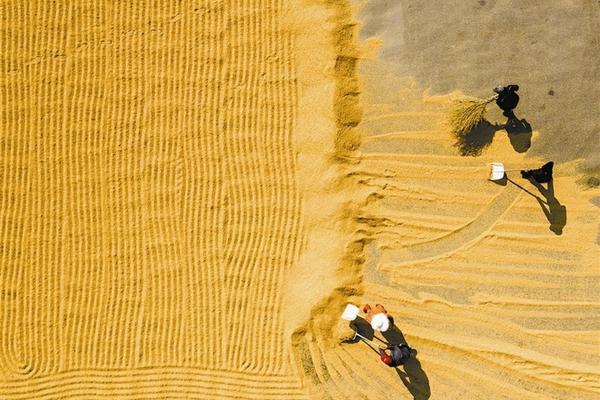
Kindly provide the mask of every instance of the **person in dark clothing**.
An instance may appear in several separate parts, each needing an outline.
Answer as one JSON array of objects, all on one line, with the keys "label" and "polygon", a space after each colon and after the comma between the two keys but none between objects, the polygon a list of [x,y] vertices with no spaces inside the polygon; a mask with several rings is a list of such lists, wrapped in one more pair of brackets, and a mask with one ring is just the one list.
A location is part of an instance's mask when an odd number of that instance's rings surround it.
[{"label": "person in dark clothing", "polygon": [[[379,352],[381,360],[387,365],[393,367],[402,365],[410,358],[411,354],[411,349],[404,343],[400,344],[389,345],[385,347],[381,346],[379,348]],[[389,349],[390,354],[386,353]]]},{"label": "person in dark clothing", "polygon": [[551,161],[541,167],[541,168],[529,170],[521,170],[521,174],[523,178],[528,179],[532,179],[539,183],[549,183],[554,178],[552,177],[553,171],[553,167],[554,163]]},{"label": "person in dark clothing", "polygon": [[492,90],[497,93],[496,103],[503,111],[503,115],[511,119],[514,115],[512,110],[516,107],[519,101],[519,97],[517,93],[519,86],[517,85],[509,85],[505,86],[498,86]]},{"label": "person in dark clothing", "polygon": [[[545,200],[535,196],[542,209],[543,212],[550,224],[550,230],[557,235],[561,235],[567,222],[567,208],[559,202],[554,193],[553,168],[554,163],[550,161],[540,168],[532,170],[525,170],[521,171],[522,177],[529,180],[540,192],[544,196]],[[546,183],[548,188],[544,188],[540,183]]]},{"label": "person in dark clothing", "polygon": [[519,89],[519,85],[509,85],[505,86],[498,86],[492,90],[497,93],[496,102],[499,108],[503,110],[503,115],[508,118],[506,122],[503,126],[507,133],[511,144],[516,151],[520,153],[526,152],[531,146],[532,129],[530,124],[524,119],[518,119],[513,110],[517,105],[519,101],[519,95],[516,93]]}]

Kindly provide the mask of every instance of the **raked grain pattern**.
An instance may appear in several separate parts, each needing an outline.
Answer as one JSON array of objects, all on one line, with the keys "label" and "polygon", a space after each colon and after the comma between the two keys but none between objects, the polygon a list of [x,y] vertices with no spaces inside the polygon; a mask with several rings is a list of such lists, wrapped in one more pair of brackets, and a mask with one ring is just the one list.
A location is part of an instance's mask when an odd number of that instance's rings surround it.
[{"label": "raked grain pattern", "polygon": [[294,179],[295,153],[292,142],[297,96],[292,34],[281,22],[291,5],[282,0],[241,1],[102,1],[4,1],[0,6],[1,31],[0,233],[0,397],[4,399],[101,398],[228,398],[293,399],[305,397],[284,349],[280,286],[300,250],[300,195]]},{"label": "raked grain pattern", "polygon": [[[557,200],[566,207],[566,223],[560,236],[555,233],[535,196],[544,201],[540,191],[516,171],[508,174],[516,184],[498,185],[487,180],[491,161],[502,161],[510,168],[538,167],[546,161],[515,152],[505,131],[497,131],[492,144],[478,157],[461,157],[452,146],[452,137],[443,122],[448,96],[431,97],[407,85],[390,85],[389,97],[397,97],[402,104],[382,102],[383,92],[370,93],[367,80],[364,101],[365,114],[360,126],[364,135],[362,153],[350,175],[356,185],[369,188],[355,217],[356,237],[366,241],[362,280],[363,295],[354,302],[384,303],[401,332],[383,334],[386,340],[406,342],[417,350],[416,357],[398,369],[384,367],[376,353],[361,342],[345,343],[334,348],[323,343],[321,337],[306,337],[299,346],[302,362],[318,399],[561,399],[597,399],[600,393],[599,343],[600,321],[598,224],[597,209],[592,203],[599,190],[583,190],[569,164],[555,166],[554,192]],[[367,72],[374,66],[365,61]],[[382,80],[380,74],[371,79]]]}]

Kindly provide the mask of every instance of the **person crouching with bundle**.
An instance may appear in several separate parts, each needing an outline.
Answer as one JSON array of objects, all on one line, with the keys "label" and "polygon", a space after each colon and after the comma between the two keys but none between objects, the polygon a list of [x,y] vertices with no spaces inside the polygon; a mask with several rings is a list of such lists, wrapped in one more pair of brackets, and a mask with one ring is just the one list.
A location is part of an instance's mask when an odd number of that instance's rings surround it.
[{"label": "person crouching with bundle", "polygon": [[514,118],[514,114],[512,110],[516,107],[519,101],[519,97],[516,92],[520,89],[518,85],[508,85],[506,86],[498,86],[492,90],[497,93],[496,103],[499,108],[503,110],[503,115],[510,119]]}]

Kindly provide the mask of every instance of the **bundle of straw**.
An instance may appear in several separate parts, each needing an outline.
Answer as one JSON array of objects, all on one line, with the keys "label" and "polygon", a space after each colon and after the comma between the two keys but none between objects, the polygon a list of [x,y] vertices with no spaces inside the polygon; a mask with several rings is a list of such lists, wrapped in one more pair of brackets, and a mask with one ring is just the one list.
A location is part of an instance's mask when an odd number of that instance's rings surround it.
[{"label": "bundle of straw", "polygon": [[459,138],[469,133],[471,129],[483,120],[487,104],[488,104],[497,98],[495,96],[485,99],[464,96],[456,99],[453,101],[448,110],[447,120],[452,132],[455,137]]}]

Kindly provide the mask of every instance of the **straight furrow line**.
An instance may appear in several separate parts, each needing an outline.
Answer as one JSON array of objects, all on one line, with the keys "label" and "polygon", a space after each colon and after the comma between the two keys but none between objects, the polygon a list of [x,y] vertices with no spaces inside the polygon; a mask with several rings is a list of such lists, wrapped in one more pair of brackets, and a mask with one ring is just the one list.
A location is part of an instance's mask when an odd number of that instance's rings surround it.
[{"label": "straight furrow line", "polygon": [[[2,244],[5,251],[0,252],[0,259],[4,268],[0,268],[3,301],[1,302],[3,319],[1,339],[4,346],[0,347],[7,367],[18,370],[21,366],[20,355],[23,346],[22,337],[16,333],[20,320],[18,316],[21,296],[24,288],[20,284],[22,271],[18,249],[22,248],[25,235],[25,212],[27,205],[27,198],[17,196],[26,192],[30,179],[29,159],[32,154],[25,150],[31,139],[26,136],[27,131],[24,119],[25,113],[20,111],[17,105],[27,99],[24,88],[7,75],[2,75],[2,122],[6,121],[5,129],[0,132],[2,156],[6,156],[6,162],[2,159],[2,195],[0,199],[2,206],[0,210],[4,217],[0,221],[2,225]],[[22,43],[23,47],[27,42],[25,35],[19,30],[18,35],[0,41],[4,53],[16,59],[8,58],[9,64],[2,67],[11,68],[10,61],[18,65],[17,50],[17,43]],[[3,13],[10,20],[21,21],[24,15],[16,9],[15,15],[4,10],[9,8],[8,3],[2,3]],[[14,109],[7,100],[9,93],[15,95]],[[24,7],[23,2],[18,5]],[[10,11],[17,7],[10,7]],[[12,125],[9,121],[16,121]],[[8,134],[14,132],[13,136]],[[14,194],[9,191],[11,188]]]},{"label": "straight furrow line", "polygon": [[[217,359],[223,362],[222,368],[227,366],[225,355],[228,350],[229,342],[228,321],[223,316],[227,315],[226,310],[226,265],[229,260],[228,247],[228,227],[231,222],[227,208],[230,201],[226,183],[232,174],[231,165],[225,162],[226,146],[224,135],[226,127],[226,113],[228,91],[227,80],[227,62],[231,58],[229,53],[230,47],[227,42],[228,26],[229,20],[223,3],[219,3],[218,19],[214,20],[217,26],[214,30],[220,33],[217,43],[217,57],[220,62],[215,73],[218,85],[214,92],[216,97],[212,99],[216,105],[216,109],[212,114],[214,124],[210,134],[217,137],[217,145],[211,150],[218,149],[219,158],[215,161],[220,167],[225,166],[218,176],[222,179],[219,183],[219,199],[217,203],[218,211],[217,218],[214,222],[214,226],[219,227],[217,241],[214,241],[213,254],[218,255],[219,264],[216,270],[217,275],[211,277],[209,284],[211,285],[218,281],[222,285],[218,293],[218,303],[216,307],[218,313],[210,311],[210,327],[219,327],[221,338],[216,335],[212,337],[214,350],[218,348]],[[208,359],[208,367],[214,366],[219,363],[215,360],[215,351],[209,348]],[[208,296],[208,303],[212,296]]]},{"label": "straight furrow line", "polygon": [[[257,93],[252,91],[256,87],[252,84],[249,90],[244,90],[240,97],[240,105],[236,101],[239,96],[234,97],[233,110],[233,115],[235,123],[233,133],[240,133],[239,139],[233,143],[237,146],[232,154],[246,156],[252,164],[251,168],[242,169],[238,178],[245,177],[244,182],[235,186],[242,189],[240,203],[235,204],[242,210],[242,220],[234,237],[234,241],[243,243],[242,247],[237,249],[235,265],[229,265],[230,286],[228,304],[231,314],[236,316],[232,319],[236,322],[231,331],[232,337],[239,338],[240,343],[244,343],[244,335],[242,331],[242,325],[248,321],[247,316],[242,317],[249,302],[255,306],[256,303],[248,299],[248,303],[243,302],[249,297],[244,289],[258,284],[252,281],[257,278],[247,273],[251,263],[256,263],[256,254],[247,254],[257,250],[260,240],[259,236],[260,226],[255,225],[261,218],[264,196],[254,196],[251,191],[259,189],[260,176],[254,154],[261,150],[259,145],[250,146],[252,132],[249,128],[255,128],[251,125],[255,122],[250,110],[243,109],[244,105],[250,105],[257,100]],[[241,60],[236,57],[232,65],[241,66],[235,72],[234,87],[237,88],[247,82],[248,78],[244,76],[248,68],[243,56]],[[229,359],[232,366],[248,369],[247,352],[229,352]],[[243,43],[240,39],[246,37],[246,32],[237,32],[238,28],[243,30],[246,25],[244,20],[240,18],[240,23],[233,26],[234,46],[242,48]],[[250,232],[251,237],[244,238],[243,229],[247,227]],[[245,212],[249,207],[251,211],[249,216],[245,218]],[[242,159],[241,166],[243,168],[246,160]],[[248,344],[241,346],[247,349]],[[237,9],[241,6],[237,5],[233,9]],[[261,351],[259,347],[253,351]],[[257,209],[259,215],[255,215]]]},{"label": "straight furrow line", "polygon": [[[242,266],[240,273],[241,277],[247,276],[255,281],[254,284],[244,285],[244,280],[238,278],[238,287],[235,291],[239,294],[239,299],[249,299],[244,303],[240,304],[240,321],[249,321],[245,329],[240,332],[241,325],[237,325],[238,331],[234,335],[241,335],[241,342],[246,344],[246,348],[260,350],[243,355],[244,359],[249,356],[253,359],[246,368],[253,372],[260,366],[260,360],[255,359],[271,346],[267,343],[259,343],[264,336],[250,333],[262,331],[261,323],[269,319],[262,316],[272,315],[268,308],[250,306],[256,304],[261,304],[263,290],[270,285],[269,276],[273,266],[269,264],[265,270],[266,276],[264,281],[260,283],[255,279],[259,275],[260,262],[266,259],[264,249],[271,241],[263,240],[261,235],[256,235],[257,243],[251,243],[250,248],[255,250],[247,258],[249,262]],[[274,188],[269,184],[263,184],[267,174],[262,164],[254,163],[255,180],[261,184],[255,185],[259,190],[257,197],[263,200],[257,210],[260,214],[253,219],[259,220],[258,227],[252,227],[259,233],[263,226],[269,226],[272,235],[276,230],[276,226],[272,220],[265,222],[267,218],[271,219],[273,215],[271,208],[265,213],[263,209],[267,207],[267,200],[271,198],[265,187]],[[264,57],[266,42],[263,26],[271,26],[269,19],[262,19],[262,25],[256,27],[257,13],[253,12],[250,16],[251,22],[241,26],[246,28],[252,24],[259,37],[258,41],[259,47],[252,52],[253,58],[249,65],[258,65],[263,72],[265,67],[261,61]],[[255,149],[264,149],[264,165],[277,165],[265,145],[269,141],[262,138],[269,131],[270,125],[260,126],[264,116],[260,112],[256,117],[257,137]],[[247,93],[251,96],[253,100],[248,99],[249,103],[249,110],[255,109],[262,110],[265,93],[260,89],[261,81],[258,74],[254,74],[249,82],[250,89]],[[236,360],[235,364],[240,365],[243,360]],[[244,131],[248,132],[251,127],[246,126]],[[247,37],[249,33],[245,32],[241,37]],[[252,151],[251,147],[246,147],[248,152]],[[254,337],[255,343],[250,342]],[[248,145],[249,141],[243,141]],[[257,4],[259,8],[263,5]]]}]

